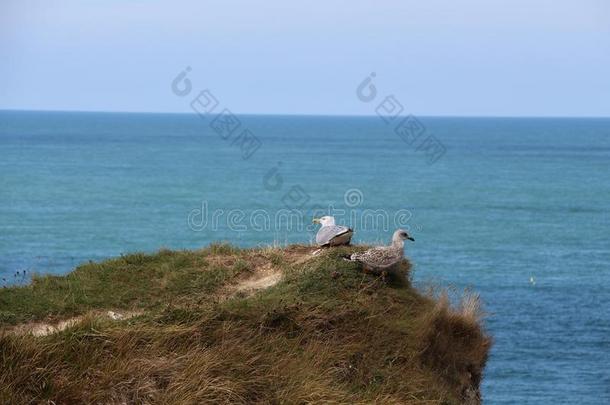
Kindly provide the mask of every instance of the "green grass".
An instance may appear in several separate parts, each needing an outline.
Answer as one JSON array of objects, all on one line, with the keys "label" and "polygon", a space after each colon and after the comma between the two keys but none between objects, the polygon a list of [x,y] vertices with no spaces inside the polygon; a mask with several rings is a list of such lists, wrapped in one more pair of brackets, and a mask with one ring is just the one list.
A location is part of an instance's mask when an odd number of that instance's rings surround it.
[{"label": "green grass", "polygon": [[[419,293],[408,283],[409,262],[402,263],[398,275],[384,279],[362,273],[357,265],[341,258],[356,248],[335,248],[311,257],[311,248],[302,246],[243,250],[227,245],[213,245],[203,250],[175,252],[164,250],[152,255],[134,254],[99,263],[86,264],[64,277],[38,277],[28,286],[0,290],[0,324],[6,331],[0,333],[0,403],[54,402],[59,403],[296,403],[319,402],[352,403],[477,403],[482,374],[491,342],[481,327],[477,302],[468,299],[462,309],[452,308],[444,296],[437,299]],[[13,333],[13,325],[34,321],[63,319],[82,314],[85,320],[61,332],[42,337]],[[283,274],[280,283],[254,293],[235,293],[234,285],[271,268]],[[91,311],[141,309],[142,315],[125,321],[112,321]]]},{"label": "green grass", "polygon": [[[199,296],[212,291],[247,269],[247,263],[239,258],[240,254],[235,248],[215,245],[207,249],[196,251],[173,251],[163,250],[155,254],[134,253],[100,263],[89,263],[80,266],[66,276],[34,276],[31,285],[15,288],[5,288],[0,291],[0,326],[44,319],[77,315],[97,308],[130,309],[151,309],[183,297]],[[226,256],[227,261],[218,259],[225,251],[234,253]]]}]

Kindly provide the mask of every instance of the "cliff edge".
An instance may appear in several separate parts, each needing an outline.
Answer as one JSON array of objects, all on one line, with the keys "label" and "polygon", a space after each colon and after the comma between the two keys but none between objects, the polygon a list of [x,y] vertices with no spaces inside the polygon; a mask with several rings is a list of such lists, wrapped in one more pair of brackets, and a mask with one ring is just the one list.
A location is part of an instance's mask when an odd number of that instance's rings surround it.
[{"label": "cliff edge", "polygon": [[418,292],[409,282],[410,263],[405,260],[395,274],[384,278],[363,273],[357,264],[343,260],[344,256],[364,248],[359,246],[328,249],[314,255],[315,247],[294,245],[283,248],[240,249],[227,245],[215,245],[196,251],[162,250],[154,254],[137,253],[97,263],[83,264],[65,276],[34,277],[30,285],[0,289],[0,403],[188,403],[402,403],[475,404],[480,402],[480,385],[491,341],[482,326],[478,298],[466,297],[454,308],[444,294],[434,297]]}]

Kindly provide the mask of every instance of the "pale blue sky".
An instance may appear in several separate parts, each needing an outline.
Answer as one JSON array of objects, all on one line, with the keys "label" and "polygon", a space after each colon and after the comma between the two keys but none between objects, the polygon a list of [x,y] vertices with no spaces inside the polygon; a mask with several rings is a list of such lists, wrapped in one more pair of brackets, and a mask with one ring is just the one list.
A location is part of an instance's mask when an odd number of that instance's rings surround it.
[{"label": "pale blue sky", "polygon": [[382,95],[394,94],[408,112],[418,115],[610,116],[610,2],[606,0],[420,1],[250,1],[56,1],[0,0],[0,109],[86,110],[119,111],[189,112],[188,101],[171,93],[170,81],[186,66],[192,66],[191,78],[195,89],[210,88],[223,104],[239,113],[326,114],[373,114],[374,107],[357,100],[354,89],[370,71],[377,75],[375,84]]}]

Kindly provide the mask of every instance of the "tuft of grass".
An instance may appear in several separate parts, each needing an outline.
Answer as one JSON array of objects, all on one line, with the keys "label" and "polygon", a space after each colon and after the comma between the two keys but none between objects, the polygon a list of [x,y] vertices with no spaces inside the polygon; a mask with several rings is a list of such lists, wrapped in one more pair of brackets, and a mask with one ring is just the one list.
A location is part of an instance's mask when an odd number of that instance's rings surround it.
[{"label": "tuft of grass", "polygon": [[422,314],[417,325],[417,341],[420,347],[420,355],[422,363],[437,371],[448,384],[462,387],[460,397],[464,402],[478,403],[481,398],[479,387],[483,376],[484,369],[492,343],[491,337],[480,327],[484,314],[481,308],[479,295],[466,293],[457,308],[452,308],[447,292],[443,291],[434,305]]},{"label": "tuft of grass", "polygon": [[220,243],[212,243],[209,247],[203,250],[215,255],[233,255],[239,252],[239,249],[233,246],[226,242]]},{"label": "tuft of grass", "polygon": [[[160,251],[154,254],[132,254],[99,263],[85,264],[64,277],[37,277],[31,285],[0,290],[0,358],[0,403],[54,402],[59,403],[293,403],[327,402],[342,403],[475,403],[480,400],[479,387],[491,340],[482,328],[479,301],[475,296],[466,297],[459,308],[452,308],[447,297],[434,298],[419,293],[409,283],[410,264],[406,259],[388,279],[362,273],[358,265],[342,258],[360,247],[332,248],[312,257],[315,246],[292,245],[284,248],[239,249],[228,245],[214,245],[198,251]],[[76,315],[83,315],[83,320],[60,332],[43,337],[11,333],[11,326],[30,321],[52,321]],[[230,294],[231,287],[273,270],[282,274],[279,283],[250,295]],[[144,315],[120,322],[94,316],[91,310],[144,309]]]}]

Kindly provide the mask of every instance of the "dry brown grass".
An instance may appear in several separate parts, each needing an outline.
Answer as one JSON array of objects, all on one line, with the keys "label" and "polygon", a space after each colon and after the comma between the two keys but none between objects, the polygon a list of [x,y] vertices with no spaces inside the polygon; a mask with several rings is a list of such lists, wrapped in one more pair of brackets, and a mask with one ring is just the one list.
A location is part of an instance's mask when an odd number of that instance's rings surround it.
[{"label": "dry brown grass", "polygon": [[461,387],[460,396],[465,403],[478,403],[480,399],[480,385],[492,340],[481,327],[481,322],[484,314],[481,308],[479,295],[466,293],[462,298],[458,308],[452,308],[447,292],[442,292],[433,307],[422,315],[417,325],[417,340],[421,348],[420,352],[423,363],[436,370],[448,384]]},{"label": "dry brown grass", "polygon": [[[0,332],[0,403],[134,403],[167,404],[230,403],[382,403],[387,404],[460,403],[476,397],[490,342],[480,325],[478,299],[467,298],[460,309],[451,308],[445,295],[436,300],[418,293],[407,281],[397,282],[363,274],[357,266],[340,258],[356,248],[333,248],[313,257],[309,246],[241,250],[226,246],[215,246],[197,252],[165,253],[83,269],[75,281],[42,282],[42,286],[59,284],[74,289],[70,282],[87,291],[102,282],[98,278],[114,280],[113,294],[125,294],[130,300],[79,295],[79,307],[50,306],[48,311],[54,319],[82,315],[81,321],[57,333],[41,337]],[[36,302],[27,304],[28,297],[44,297],[44,291],[33,289],[0,293],[0,309],[12,319],[47,319]],[[281,272],[281,281],[253,293],[225,295],[230,287],[256,277],[261,268]],[[122,308],[139,307],[145,314],[119,321],[87,314],[94,309]],[[111,273],[129,271],[141,276],[152,271],[156,277],[147,281],[154,294],[139,296],[132,294],[137,277]],[[12,314],[10,304],[14,304],[26,313]],[[411,266],[406,261],[401,267],[405,274]]]}]

